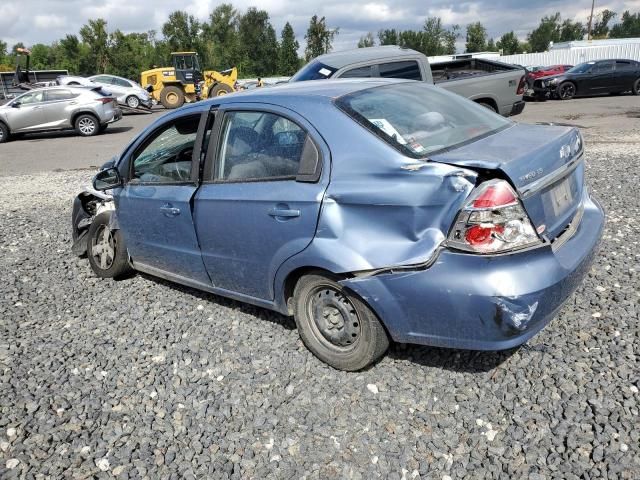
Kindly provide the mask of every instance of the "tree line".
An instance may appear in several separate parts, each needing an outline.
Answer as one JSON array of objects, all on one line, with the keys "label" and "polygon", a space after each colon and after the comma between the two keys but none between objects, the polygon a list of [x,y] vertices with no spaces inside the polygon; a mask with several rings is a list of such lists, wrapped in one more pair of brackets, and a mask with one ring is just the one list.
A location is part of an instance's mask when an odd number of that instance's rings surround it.
[{"label": "tree line", "polygon": [[[513,31],[505,33],[497,40],[488,37],[487,30],[481,22],[475,22],[467,25],[465,49],[467,53],[486,51],[501,51],[505,55],[547,51],[551,43],[579,40],[583,39],[589,29],[587,24],[569,19],[562,20],[560,12],[553,15],[544,16],[537,27],[528,34],[526,41],[520,41]],[[462,35],[460,25],[454,25],[445,29],[440,18],[427,18],[421,30],[407,30],[385,29],[378,32],[376,39],[371,31],[359,39],[358,47],[362,48],[378,45],[398,45],[420,51],[428,56],[447,55],[456,53],[456,42]],[[611,25],[618,14],[606,8],[593,18],[591,26],[591,39],[640,37],[640,13],[633,13],[626,11],[620,16],[620,22]]]},{"label": "tree line", "polygon": [[[279,75],[291,75],[299,69],[303,60],[298,56],[299,42],[291,25],[288,21],[278,36],[271,22],[267,11],[252,7],[243,12],[238,11],[232,4],[221,4],[212,11],[206,21],[201,21],[184,11],[175,11],[171,13],[159,32],[153,30],[142,33],[124,33],[120,30],[109,31],[105,19],[91,19],[80,29],[79,34],[68,34],[63,38],[48,45],[40,43],[31,46],[31,69],[64,69],[74,74],[89,75],[100,73],[108,73],[138,80],[141,71],[157,66],[169,66],[171,51],[197,51],[204,69],[221,70],[236,66],[241,77],[249,77]],[[325,17],[314,15],[310,20],[305,38],[307,42],[304,58],[308,59],[330,51],[338,29],[328,27]],[[15,68],[17,49],[26,47],[21,41],[8,50],[7,44],[0,39],[0,70],[11,71]]]},{"label": "tree line", "polygon": [[[152,30],[141,33],[124,33],[120,30],[109,31],[107,23],[104,19],[90,19],[77,34],[70,34],[48,45],[40,43],[31,46],[31,69],[63,69],[75,74],[85,75],[109,73],[137,80],[141,72],[156,66],[169,66],[171,51],[195,51],[199,53],[203,68],[221,70],[236,66],[241,77],[250,77],[280,75],[287,76],[296,72],[303,62],[332,50],[332,44],[340,29],[329,27],[325,17],[311,16],[305,36],[306,46],[303,59],[298,56],[299,44],[291,24],[287,22],[278,35],[270,20],[268,12],[252,7],[242,13],[229,3],[217,6],[203,22],[186,12],[179,10],[171,13],[159,32]],[[583,39],[588,28],[585,23],[568,19],[562,20],[560,12],[542,18],[539,25],[528,34],[525,41],[520,41],[513,31],[505,33],[498,39],[488,38],[487,30],[480,21],[466,26],[465,52],[494,51],[501,50],[505,55],[528,52],[539,52],[547,50],[550,43]],[[460,25],[445,27],[439,17],[427,18],[420,30],[383,29],[376,34],[368,33],[358,41],[357,47],[367,47],[377,45],[399,45],[419,51],[429,56],[455,54],[456,43],[463,34]],[[617,13],[606,9],[593,18],[591,25],[591,37],[595,39],[640,37],[640,13],[624,12],[615,24]],[[15,68],[17,50],[26,46],[20,42],[8,49],[8,45],[0,39],[0,70],[11,71]]]}]

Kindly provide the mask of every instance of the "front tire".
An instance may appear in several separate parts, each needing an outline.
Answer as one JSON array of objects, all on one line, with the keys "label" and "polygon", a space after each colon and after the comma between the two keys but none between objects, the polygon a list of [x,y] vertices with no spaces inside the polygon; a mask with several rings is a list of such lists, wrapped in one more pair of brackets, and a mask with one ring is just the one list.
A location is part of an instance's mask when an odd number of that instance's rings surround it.
[{"label": "front tire", "polygon": [[8,141],[9,141],[10,133],[8,128],[4,123],[0,122],[0,143],[4,143]]},{"label": "front tire", "polygon": [[363,301],[347,292],[341,285],[328,276],[317,274],[303,276],[298,282],[294,291],[294,316],[301,339],[312,353],[322,361],[339,370],[354,371],[363,369],[381,357],[389,346],[388,336],[375,314]]},{"label": "front tire", "polygon": [[561,100],[570,100],[575,96],[576,92],[576,87],[574,83],[570,82],[563,82],[558,87],[558,98]]},{"label": "front tire", "polygon": [[485,101],[479,101],[478,104],[491,111],[495,113],[498,113],[497,109],[491,104]]},{"label": "front tire", "polygon": [[636,95],[640,95],[640,78],[638,78],[634,83],[632,89],[633,94]]},{"label": "front tire", "polygon": [[222,83],[218,83],[210,88],[208,94],[208,98],[211,98],[225,95],[231,93],[233,93],[234,90],[228,85]]},{"label": "front tire", "polygon": [[91,268],[98,277],[103,278],[121,278],[131,273],[132,269],[129,263],[127,249],[122,234],[120,230],[112,230],[110,227],[111,212],[107,211],[96,216],[89,228],[87,235],[87,255]]},{"label": "front tire", "polygon": [[140,104],[140,101],[138,97],[134,95],[131,95],[127,97],[125,101],[127,105],[131,108],[139,108]]},{"label": "front tire", "polygon": [[75,129],[78,134],[86,137],[93,136],[99,133],[100,129],[100,125],[98,119],[94,115],[88,114],[82,114],[76,118],[75,123]]}]

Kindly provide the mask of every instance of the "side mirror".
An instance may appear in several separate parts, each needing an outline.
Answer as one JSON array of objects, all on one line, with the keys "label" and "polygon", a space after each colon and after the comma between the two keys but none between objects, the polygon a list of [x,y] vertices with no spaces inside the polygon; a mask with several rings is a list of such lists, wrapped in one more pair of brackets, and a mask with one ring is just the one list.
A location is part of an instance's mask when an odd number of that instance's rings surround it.
[{"label": "side mirror", "polygon": [[11,105],[12,108],[20,108],[21,104],[20,102],[13,102]]},{"label": "side mirror", "polygon": [[99,172],[94,176],[93,183],[93,188],[98,191],[103,191],[122,186],[123,182],[121,177],[117,168],[112,167],[106,169]]}]

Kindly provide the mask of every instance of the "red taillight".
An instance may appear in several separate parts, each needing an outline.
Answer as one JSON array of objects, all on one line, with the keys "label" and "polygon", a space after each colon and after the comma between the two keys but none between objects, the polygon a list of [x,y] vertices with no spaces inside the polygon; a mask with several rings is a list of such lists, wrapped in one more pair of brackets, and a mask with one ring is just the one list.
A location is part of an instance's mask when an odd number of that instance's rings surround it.
[{"label": "red taillight", "polygon": [[519,83],[517,90],[517,94],[519,95],[523,95],[525,92],[525,87],[526,83],[525,80],[525,76],[522,76]]},{"label": "red taillight", "polygon": [[478,225],[474,225],[465,232],[465,239],[470,245],[475,247],[488,244],[493,241],[493,235],[503,233],[505,227],[493,225],[489,226]]},{"label": "red taillight", "polygon": [[517,199],[513,191],[506,182],[499,182],[492,185],[487,186],[475,199],[472,204],[472,208],[480,209],[491,208],[497,208],[511,205],[517,202]]},{"label": "red taillight", "polygon": [[103,104],[107,104],[113,102],[114,100],[113,98],[107,97],[102,97],[95,100]]}]

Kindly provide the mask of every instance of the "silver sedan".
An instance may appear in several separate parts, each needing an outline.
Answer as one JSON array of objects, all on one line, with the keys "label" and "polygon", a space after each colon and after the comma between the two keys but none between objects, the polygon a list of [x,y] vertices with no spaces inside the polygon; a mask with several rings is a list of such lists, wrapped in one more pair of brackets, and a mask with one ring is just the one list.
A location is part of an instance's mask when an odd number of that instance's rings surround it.
[{"label": "silver sedan", "polygon": [[26,92],[0,107],[0,143],[6,142],[12,135],[33,132],[56,130],[75,129],[80,136],[92,136],[104,131],[110,123],[116,122],[122,118],[122,111],[118,108],[114,98],[110,94],[106,94],[100,87],[61,87],[57,86],[38,89]]},{"label": "silver sedan", "polygon": [[135,82],[124,78],[112,75],[101,74],[89,77],[69,76],[64,76],[58,77],[57,81],[59,85],[78,85],[91,86],[100,85],[114,96],[120,104],[126,105],[132,108],[137,108],[141,106],[148,108],[152,108],[152,100],[148,92]]}]

